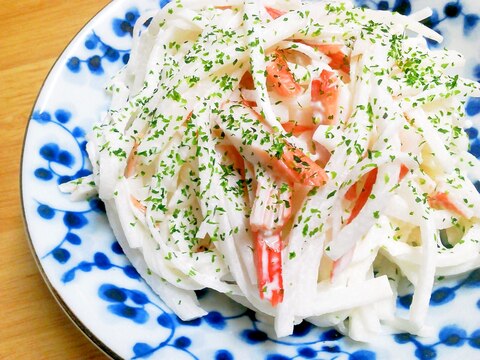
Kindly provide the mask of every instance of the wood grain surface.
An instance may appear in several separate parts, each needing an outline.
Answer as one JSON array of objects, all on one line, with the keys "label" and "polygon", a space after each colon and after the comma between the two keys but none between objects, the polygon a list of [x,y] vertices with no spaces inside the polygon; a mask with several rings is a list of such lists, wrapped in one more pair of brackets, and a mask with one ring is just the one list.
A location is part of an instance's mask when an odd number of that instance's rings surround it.
[{"label": "wood grain surface", "polygon": [[19,180],[20,159],[24,133],[35,98],[49,70],[68,43],[82,27],[88,21],[110,1],[106,0],[0,0],[0,194],[0,286],[0,359],[107,359],[104,355],[74,326],[51,295],[38,270],[30,250],[24,229],[21,211]]}]

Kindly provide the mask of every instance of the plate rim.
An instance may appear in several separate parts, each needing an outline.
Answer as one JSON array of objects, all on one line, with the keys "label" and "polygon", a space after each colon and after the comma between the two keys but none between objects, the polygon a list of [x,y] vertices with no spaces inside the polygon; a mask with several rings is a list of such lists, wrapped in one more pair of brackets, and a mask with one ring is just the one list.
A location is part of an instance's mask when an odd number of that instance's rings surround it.
[{"label": "plate rim", "polygon": [[27,138],[35,109],[41,94],[45,88],[45,86],[50,77],[59,65],[60,60],[80,34],[83,31],[90,25],[92,21],[115,4],[122,0],[112,0],[103,6],[92,15],[75,33],[56,57],[56,59],[47,72],[38,90],[30,110],[24,129],[20,159],[20,168],[18,180],[19,185],[18,190],[20,194],[20,198],[21,216],[26,240],[31,254],[44,282],[54,299],[68,319],[79,331],[92,344],[105,355],[110,358],[116,360],[124,359],[120,356],[88,329],[64,300],[61,295],[54,287],[44,269],[42,265],[33,243],[26,214],[24,192],[23,182],[24,176],[24,168],[25,154]]}]

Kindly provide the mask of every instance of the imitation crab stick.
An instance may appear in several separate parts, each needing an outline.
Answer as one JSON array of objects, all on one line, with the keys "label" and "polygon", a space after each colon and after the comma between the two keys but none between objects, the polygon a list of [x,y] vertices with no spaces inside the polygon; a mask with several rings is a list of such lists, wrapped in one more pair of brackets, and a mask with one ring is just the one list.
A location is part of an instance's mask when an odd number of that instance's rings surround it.
[{"label": "imitation crab stick", "polygon": [[347,224],[351,223],[360,212],[366,203],[368,199],[371,194],[372,190],[377,178],[378,168],[376,168],[368,172],[365,176],[365,182],[363,188],[357,198],[354,206],[347,221]]},{"label": "imitation crab stick", "polygon": [[466,216],[450,199],[447,193],[443,192],[436,192],[428,196],[428,201],[430,206],[435,209],[444,209],[449,210],[461,216],[466,217]]},{"label": "imitation crab stick", "polygon": [[269,300],[273,307],[283,300],[282,250],[284,246],[282,236],[283,228],[291,216],[292,211],[290,204],[292,196],[292,189],[288,184],[275,179],[260,166],[256,166],[255,170],[257,180],[257,184],[255,197],[250,218],[250,224],[252,232],[254,248],[254,257],[256,269],[259,294],[260,298]]},{"label": "imitation crab stick", "polygon": [[336,116],[338,109],[339,94],[338,83],[338,77],[334,72],[327,70],[322,70],[318,78],[312,80],[311,85],[311,100],[314,107],[314,116],[318,117],[319,116],[323,118],[323,123],[328,125],[336,123]]},{"label": "imitation crab stick", "polygon": [[349,75],[350,71],[350,65],[349,58],[342,50],[342,45],[330,44],[307,44],[317,49],[324,54],[330,58],[329,66],[333,69],[342,71]]},{"label": "imitation crab stick", "polygon": [[280,52],[276,51],[274,55],[273,60],[269,62],[266,69],[267,75],[267,84],[275,90],[280,96],[289,97],[293,97],[298,95],[302,93],[303,89],[295,80],[292,74],[289,69],[286,61]]},{"label": "imitation crab stick", "polygon": [[287,13],[281,10],[266,6],[265,8],[268,14],[274,19],[275,19]]}]

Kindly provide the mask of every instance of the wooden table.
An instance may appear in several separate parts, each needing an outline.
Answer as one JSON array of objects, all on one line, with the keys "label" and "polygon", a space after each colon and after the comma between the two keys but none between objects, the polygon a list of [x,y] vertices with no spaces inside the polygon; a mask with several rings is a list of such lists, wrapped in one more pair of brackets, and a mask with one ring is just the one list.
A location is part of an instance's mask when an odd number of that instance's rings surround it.
[{"label": "wooden table", "polygon": [[49,70],[60,53],[86,22],[107,4],[109,0],[20,0],[16,1],[0,0],[0,188],[1,197],[0,204],[0,310],[0,359],[102,359],[106,358],[71,322],[53,298],[42,278],[33,259],[24,230],[21,212],[19,181],[20,157],[24,133],[35,98]]}]

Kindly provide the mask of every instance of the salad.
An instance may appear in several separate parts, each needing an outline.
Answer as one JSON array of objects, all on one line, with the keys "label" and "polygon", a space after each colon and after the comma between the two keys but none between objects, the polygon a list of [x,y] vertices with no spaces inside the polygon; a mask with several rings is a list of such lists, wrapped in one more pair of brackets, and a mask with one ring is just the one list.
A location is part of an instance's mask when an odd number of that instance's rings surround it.
[{"label": "salad", "polygon": [[[459,53],[449,50],[429,50],[426,39],[441,42],[441,36],[418,22],[432,15],[429,8],[409,16],[354,7],[349,1],[302,2],[295,0],[177,0],[137,21],[130,61],[106,86],[112,98],[110,109],[92,129],[87,147],[94,174],[60,186],[76,198],[98,195],[105,203],[110,225],[129,259],[146,281],[182,320],[205,316],[194,291],[207,288],[223,293],[273,323],[277,336],[291,335],[294,325],[306,320],[318,326],[332,326],[356,340],[367,341],[375,334],[397,332],[429,335],[426,318],[435,277],[461,274],[480,266],[480,196],[471,180],[480,178],[479,161],[469,153],[464,104],[468,96],[480,96],[479,84],[454,74],[465,61]],[[413,301],[406,316],[396,312],[396,298],[407,283],[413,287]]]}]

